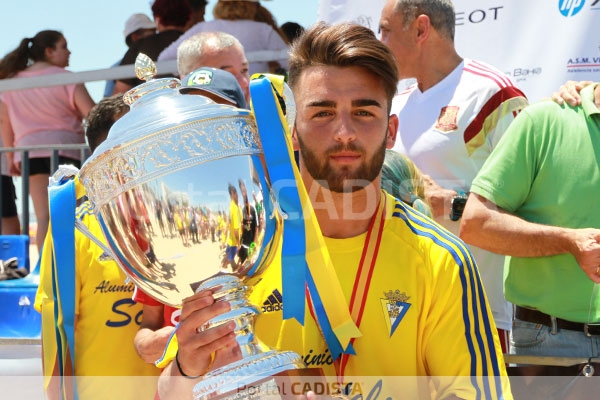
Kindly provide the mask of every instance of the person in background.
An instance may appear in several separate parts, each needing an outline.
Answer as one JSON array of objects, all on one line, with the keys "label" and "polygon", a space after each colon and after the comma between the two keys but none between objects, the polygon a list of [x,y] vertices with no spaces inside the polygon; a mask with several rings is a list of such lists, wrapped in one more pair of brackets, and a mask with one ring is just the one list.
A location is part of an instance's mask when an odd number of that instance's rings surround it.
[{"label": "person in background", "polygon": [[[156,24],[146,15],[141,13],[137,13],[130,16],[125,23],[125,27],[123,32],[126,44],[129,47],[140,39],[147,37],[156,33]],[[109,97],[113,92],[115,84],[115,80],[110,80],[106,82],[104,93],[104,97]],[[111,66],[112,67],[120,65],[121,61],[120,59],[118,62]]]},{"label": "person in background", "polygon": [[572,106],[577,106],[581,104],[581,100],[580,91],[585,87],[590,85],[595,82],[589,81],[573,81],[569,80],[564,84],[555,92],[551,95],[551,99],[558,104],[561,105],[565,102]]},{"label": "person in background", "polygon": [[289,21],[285,23],[280,26],[280,30],[282,31],[285,36],[288,43],[293,43],[297,38],[301,36],[304,31],[304,27],[297,23]]},{"label": "person in background", "polygon": [[177,56],[178,72],[182,77],[201,67],[211,67],[227,71],[234,75],[242,90],[246,101],[244,105],[237,106],[245,109],[250,100],[249,87],[249,78],[248,62],[245,55],[243,45],[233,36],[223,32],[202,32],[186,39],[182,42],[177,51]]},{"label": "person in background", "polygon": [[249,256],[251,256],[255,240],[258,234],[258,221],[255,207],[250,203],[245,183],[241,178],[238,183],[243,202],[240,208],[242,215],[240,246],[237,253],[238,259],[237,265],[242,266]]},{"label": "person in background", "polygon": [[[178,39],[166,48],[158,57],[159,61],[167,60],[176,58],[179,45],[188,38],[200,32],[225,32],[237,38],[241,43],[245,51],[250,52],[270,50],[277,51],[284,51],[288,49],[288,45],[275,29],[266,23],[255,20],[259,4],[257,0],[237,0],[231,1],[219,0],[213,8],[214,20],[201,22],[193,26]],[[287,68],[286,60],[271,60],[271,62],[253,62],[249,65],[250,74],[274,72],[279,68]]]},{"label": "person in background", "polygon": [[[75,302],[74,345],[74,363],[70,369],[63,372],[64,376],[73,375],[77,377],[77,389],[80,399],[152,399],[156,389],[156,376],[161,372],[158,368],[147,364],[139,358],[132,343],[139,327],[142,306],[131,299],[135,284],[126,281],[126,276],[117,263],[105,254],[102,249],[76,228],[75,235],[75,280],[73,289]],[[47,380],[45,391],[48,399],[61,399],[58,378],[59,373],[56,349],[60,339],[56,334],[55,298],[60,295],[52,277],[52,261],[53,245],[61,245],[51,241],[52,235],[48,235],[41,258],[40,267],[40,283],[35,301],[35,307],[42,315],[42,349],[44,362],[44,374]],[[116,95],[101,100],[90,112],[87,120],[86,135],[92,153],[105,140],[112,124],[129,111],[129,106],[123,102],[122,96]],[[76,209],[76,218],[84,224],[94,236],[107,245],[98,220],[89,201],[85,201]]]},{"label": "person in background", "polygon": [[205,21],[206,5],[207,7],[208,1],[206,0],[188,0],[192,10],[190,19],[186,28],[186,30],[197,23]]},{"label": "person in background", "polygon": [[[381,170],[386,150],[394,146],[399,117],[390,113],[392,99],[396,91],[398,71],[392,52],[368,28],[355,24],[313,25],[292,47],[289,62],[289,85],[293,92],[297,109],[296,121],[291,134],[294,147],[300,150],[300,175],[308,193],[337,277],[329,284],[339,285],[347,300],[355,293],[364,293],[354,306],[364,310],[361,320],[355,321],[362,334],[351,342],[355,355],[345,354],[334,360],[315,321],[308,315],[303,326],[293,319],[283,320],[283,310],[275,310],[257,317],[254,333],[261,342],[276,349],[294,351],[311,367],[321,367],[326,377],[350,389],[353,399],[357,394],[350,381],[367,377],[376,381],[379,398],[397,397],[400,392],[405,398],[511,398],[498,336],[475,265],[464,243],[428,218],[381,190]],[[236,324],[232,321],[198,331],[208,321],[231,309],[228,301],[215,301],[209,289],[184,299],[177,336],[179,351],[158,382],[162,400],[192,398],[192,387],[208,372],[239,359],[242,354],[235,337]],[[277,290],[281,291],[281,265],[274,265],[261,276],[262,280],[254,286],[251,296],[254,304],[261,304]],[[368,279],[356,279],[361,270],[368,274]],[[365,254],[362,250],[376,247],[378,252]],[[369,259],[362,270],[360,260]],[[436,378],[418,380],[416,376]],[[381,229],[373,228],[379,220]]]},{"label": "person in background", "polygon": [[[488,159],[474,181],[461,224],[461,236],[469,242],[493,252],[508,255],[504,287],[506,297],[515,304],[515,319],[511,336],[511,354],[528,356],[572,357],[593,360],[598,358],[600,303],[596,287],[600,280],[600,211],[595,200],[600,194],[600,84],[596,82],[581,89],[579,105],[557,104],[551,101],[541,101],[526,108],[509,127],[504,138]],[[550,367],[539,366],[528,369],[531,375],[555,375]]]},{"label": "person in background", "polygon": [[[85,143],[82,121],[95,104],[83,84],[66,84],[68,85],[35,88],[8,92],[3,92],[0,107],[0,127],[4,146],[8,148],[18,146],[69,144]],[[22,39],[18,47],[6,55],[0,62],[0,79],[26,77],[38,77],[70,72],[64,69],[69,65],[70,52],[63,34],[54,30],[45,30],[37,33],[34,37]],[[29,187],[37,222],[36,243],[39,251],[45,239],[49,218],[47,185],[51,172],[51,152],[47,150],[29,151],[29,160],[21,160],[21,153],[6,153],[9,162],[10,174],[18,177],[21,173],[21,162],[29,162]],[[79,150],[60,150],[59,155],[59,164],[71,164],[79,167],[81,163]]]},{"label": "person in background", "polygon": [[202,67],[193,71],[181,79],[182,87],[178,90],[183,94],[198,94],[209,98],[219,104],[231,105],[240,108],[245,108],[246,102],[243,92],[238,82],[232,74],[227,71],[215,68],[207,67]]},{"label": "person in background", "polygon": [[425,202],[425,183],[421,172],[409,158],[392,150],[386,150],[385,159],[382,168],[382,188],[388,193],[429,217],[432,217],[430,206]]},{"label": "person in background", "polygon": [[[1,232],[2,235],[19,235],[21,230],[20,222],[17,209],[16,202],[17,198],[13,178],[10,174],[10,167],[6,156],[3,152],[0,156],[1,170],[2,199],[1,222],[2,227]],[[0,147],[2,147],[2,139],[0,134]]]},{"label": "person in background", "polygon": [[[398,134],[394,150],[409,157],[425,175],[425,194],[436,221],[453,233],[458,234],[460,216],[472,181],[518,112],[528,104],[525,96],[504,73],[482,62],[462,57],[457,53],[454,43],[455,23],[455,11],[451,0],[386,0],[380,19],[381,39],[392,51],[396,57],[401,78],[417,78],[415,83],[395,97],[391,111],[399,117]],[[508,348],[508,336],[512,323],[512,306],[505,300],[502,289],[504,257],[473,246],[468,247],[476,260],[500,336],[504,353]]]},{"label": "person in background", "polygon": [[279,35],[283,39],[285,43],[289,45],[290,43],[287,38],[287,37],[283,32],[277,23],[276,19],[270,11],[259,2],[257,2],[257,7],[256,12],[254,18],[255,21],[265,23],[271,26]]},{"label": "person in background", "polygon": [[[179,38],[185,30],[191,15],[192,11],[188,0],[155,0],[152,5],[152,11],[158,32],[139,40],[131,46],[122,59],[120,65],[127,65],[134,64],[139,52],[149,56],[153,61],[157,61],[159,54],[168,46]],[[113,94],[124,93],[130,89],[144,82],[137,78],[116,80]]]}]

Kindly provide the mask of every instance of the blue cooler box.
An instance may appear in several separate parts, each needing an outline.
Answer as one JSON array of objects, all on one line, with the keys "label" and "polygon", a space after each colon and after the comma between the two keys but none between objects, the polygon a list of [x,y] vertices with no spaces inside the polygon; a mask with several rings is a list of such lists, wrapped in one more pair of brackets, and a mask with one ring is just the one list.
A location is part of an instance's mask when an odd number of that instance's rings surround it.
[{"label": "blue cooler box", "polygon": [[0,259],[6,260],[12,257],[17,257],[19,267],[23,267],[30,271],[29,248],[29,235],[0,235]]},{"label": "blue cooler box", "polygon": [[[41,316],[34,308],[35,296],[39,282],[39,271],[37,267],[28,275],[20,279],[0,281],[0,302],[1,306],[0,319],[0,338],[40,338],[41,330]],[[19,266],[30,270],[29,249],[29,235],[0,235],[0,259],[6,260],[12,257],[17,257]]]},{"label": "blue cooler box", "polygon": [[41,316],[34,308],[35,296],[39,282],[39,275],[37,270],[23,278],[19,279],[0,281],[0,304],[2,304],[2,312],[0,312],[0,338],[40,338],[41,334]]}]

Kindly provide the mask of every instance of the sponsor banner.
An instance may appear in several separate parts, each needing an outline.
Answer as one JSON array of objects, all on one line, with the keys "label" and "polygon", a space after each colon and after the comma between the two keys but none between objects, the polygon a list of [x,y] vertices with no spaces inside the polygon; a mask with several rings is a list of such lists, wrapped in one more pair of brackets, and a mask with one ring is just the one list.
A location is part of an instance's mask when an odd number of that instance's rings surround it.
[{"label": "sponsor banner", "polygon": [[[524,92],[532,103],[548,97],[567,80],[585,80],[600,81],[600,38],[592,34],[600,24],[600,0],[454,0],[456,15],[456,47],[460,55],[489,63],[509,75]],[[329,22],[354,21],[378,31],[379,14],[385,0],[320,0],[319,19]]]}]

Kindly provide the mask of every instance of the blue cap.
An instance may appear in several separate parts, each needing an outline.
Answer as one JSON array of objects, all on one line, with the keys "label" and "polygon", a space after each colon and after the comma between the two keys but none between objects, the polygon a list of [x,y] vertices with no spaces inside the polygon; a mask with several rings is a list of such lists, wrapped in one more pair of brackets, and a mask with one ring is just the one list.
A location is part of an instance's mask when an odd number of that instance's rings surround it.
[{"label": "blue cap", "polygon": [[229,102],[239,108],[246,108],[246,101],[242,90],[234,75],[227,71],[208,67],[202,67],[193,71],[187,75],[181,80],[182,84],[180,88],[180,93],[186,93],[192,90],[204,91],[215,95]]}]

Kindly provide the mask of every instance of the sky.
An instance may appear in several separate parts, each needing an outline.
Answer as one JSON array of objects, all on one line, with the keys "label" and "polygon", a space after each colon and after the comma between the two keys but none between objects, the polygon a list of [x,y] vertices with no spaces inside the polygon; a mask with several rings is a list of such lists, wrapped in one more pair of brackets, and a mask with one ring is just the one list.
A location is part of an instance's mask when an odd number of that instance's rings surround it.
[{"label": "sky", "polygon": [[[77,72],[108,68],[123,56],[127,50],[122,33],[126,19],[133,13],[145,13],[151,17],[151,0],[104,0],[100,1],[80,0],[2,0],[0,7],[0,57],[15,49],[23,38],[33,36],[41,30],[50,29],[61,31],[66,39],[71,53],[69,70]],[[278,25],[290,21],[297,22],[306,28],[316,22],[319,0],[265,0],[260,2],[275,16]],[[87,83],[86,87],[96,102],[101,99],[104,86],[104,81]],[[205,20],[212,20],[212,8],[217,0],[209,0]]]}]

